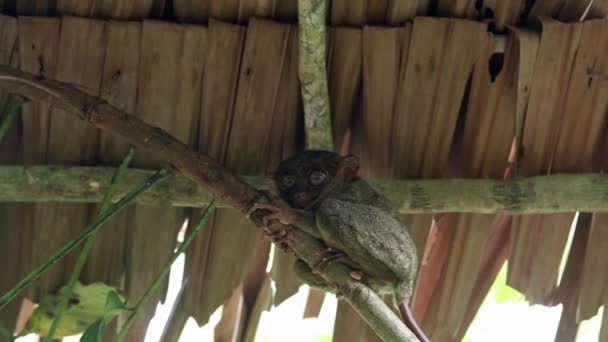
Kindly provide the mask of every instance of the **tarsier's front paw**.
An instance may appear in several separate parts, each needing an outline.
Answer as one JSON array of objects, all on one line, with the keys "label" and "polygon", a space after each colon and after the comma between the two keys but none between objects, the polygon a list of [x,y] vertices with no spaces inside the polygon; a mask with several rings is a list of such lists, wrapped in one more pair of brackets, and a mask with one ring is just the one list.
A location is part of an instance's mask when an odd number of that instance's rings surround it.
[{"label": "tarsier's front paw", "polygon": [[264,228],[264,234],[265,238],[273,242],[285,253],[292,253],[295,242],[293,233],[286,229],[273,230],[269,229],[273,220],[285,225],[290,225],[294,223],[296,218],[296,213],[286,202],[280,199],[274,199],[273,204],[257,203],[252,207],[248,214],[248,216],[257,210],[265,210],[270,212],[270,213],[262,217],[262,225]]},{"label": "tarsier's front paw", "polygon": [[275,200],[274,204],[256,203],[251,210],[250,213],[256,210],[261,209],[270,211],[270,214],[264,216],[262,223],[264,227],[268,227],[272,220],[276,220],[285,225],[289,225],[294,223],[296,218],[296,214],[294,210],[285,202],[281,200]]},{"label": "tarsier's front paw", "polygon": [[293,252],[293,248],[295,243],[293,233],[285,229],[283,229],[276,231],[272,231],[268,228],[264,228],[263,230],[265,238],[273,242],[280,248],[282,252],[287,254]]}]

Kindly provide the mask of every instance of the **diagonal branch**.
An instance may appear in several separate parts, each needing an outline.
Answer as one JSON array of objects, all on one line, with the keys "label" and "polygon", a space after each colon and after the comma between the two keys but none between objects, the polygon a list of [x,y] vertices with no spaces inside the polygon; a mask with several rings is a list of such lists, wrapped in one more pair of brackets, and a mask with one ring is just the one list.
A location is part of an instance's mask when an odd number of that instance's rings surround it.
[{"label": "diagonal branch", "polygon": [[[268,202],[270,199],[238,177],[227,171],[216,162],[179,141],[160,128],[154,127],[96,97],[88,95],[64,83],[51,80],[42,80],[33,75],[8,67],[0,67],[0,88],[36,101],[46,101],[59,108],[84,120],[97,127],[122,138],[138,148],[168,162],[176,171],[207,188],[217,196],[243,213],[247,213],[256,202]],[[369,287],[350,278],[350,269],[343,265],[334,262],[321,275],[328,283],[335,284],[346,299],[385,341],[416,341],[415,336]],[[325,247],[322,242],[305,233],[295,230],[293,232],[295,243],[294,250],[297,256],[312,267],[320,261],[320,256],[314,252]],[[252,215],[251,219],[256,225],[261,226],[261,215]],[[274,230],[289,228],[274,222],[269,229]]]},{"label": "diagonal branch", "polygon": [[32,100],[48,102],[54,106],[87,121],[94,126],[118,136],[124,139],[134,146],[160,158],[170,164],[180,173],[205,187],[243,212],[249,209],[258,196],[256,190],[238,177],[230,173],[215,161],[189,147],[160,128],[151,126],[139,119],[111,105],[99,98],[86,94],[67,84],[52,80],[42,80],[31,74],[8,67],[1,66],[0,71],[0,87],[8,92],[15,93]]}]

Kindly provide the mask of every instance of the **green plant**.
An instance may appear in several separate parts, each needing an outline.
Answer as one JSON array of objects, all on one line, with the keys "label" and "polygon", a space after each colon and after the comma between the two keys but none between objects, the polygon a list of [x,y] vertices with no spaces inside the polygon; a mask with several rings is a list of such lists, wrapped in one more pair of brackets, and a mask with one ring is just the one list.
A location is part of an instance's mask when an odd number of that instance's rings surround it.
[{"label": "green plant", "polygon": [[[78,258],[67,284],[67,287],[56,310],[54,319],[45,338],[45,341],[52,342],[57,327],[73,293],[74,289],[74,286],[79,278],[94,244],[96,236],[96,232],[93,232],[88,238]],[[116,171],[104,196],[102,203],[97,212],[96,219],[97,220],[105,213],[110,206],[112,198],[116,190],[116,186],[122,179],[128,166],[133,158],[135,152],[135,148],[130,148],[127,154]]]},{"label": "green plant", "polygon": [[171,267],[180,254],[184,253],[194,239],[196,235],[204,226],[210,216],[219,204],[220,200],[216,197],[211,202],[204,212],[200,220],[193,228],[186,238],[183,243],[166,263],[161,271],[136,305],[133,311],[128,319],[121,329],[117,336],[116,340],[121,341],[133,323],[137,315],[143,306],[160,286],[163,279],[169,274]]},{"label": "green plant", "polygon": [[64,245],[56,252],[21,280],[10,290],[0,298],[0,309],[6,305],[33,282],[37,279],[51,266],[66,255],[78,245],[95,232],[122,209],[131,201],[140,194],[167,177],[168,173],[164,168],[146,179],[142,184],[119,200],[117,203],[112,206],[93,222],[87,226],[75,237]]}]

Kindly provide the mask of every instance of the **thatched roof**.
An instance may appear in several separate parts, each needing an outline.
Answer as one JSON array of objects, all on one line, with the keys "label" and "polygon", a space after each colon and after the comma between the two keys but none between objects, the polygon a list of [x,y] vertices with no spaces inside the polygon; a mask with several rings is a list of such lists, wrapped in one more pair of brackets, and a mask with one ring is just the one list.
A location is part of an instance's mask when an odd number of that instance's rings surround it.
[{"label": "thatched roof", "polygon": [[[606,115],[608,107],[608,82],[590,76],[595,73],[608,73],[608,22],[604,20],[571,21],[607,17],[607,1],[592,2],[568,0],[511,1],[335,0],[330,3],[329,80],[336,145],[361,155],[365,174],[370,177],[419,178],[454,177],[502,178],[514,159],[510,159],[514,139],[523,146],[517,165],[517,177],[559,172],[598,172],[606,152]],[[0,1],[7,16],[0,16],[0,63],[75,85],[165,130],[242,174],[260,174],[302,147],[302,108],[297,70],[298,56],[296,1],[212,0],[18,1]],[[608,215],[580,214],[564,276],[558,285],[558,270],[575,213],[516,217],[471,214],[406,216],[424,259],[413,309],[433,341],[460,341],[505,258],[509,257],[509,284],[525,294],[532,303],[564,303],[563,319],[570,335],[577,323],[594,315],[608,299],[606,252]],[[265,272],[270,246],[242,217],[227,209],[220,209],[188,252],[185,275],[189,280],[174,317],[172,332],[180,331],[188,315],[203,325],[218,306],[224,304],[224,320],[241,320],[240,333],[255,331],[260,311],[293,295],[298,286],[291,269],[291,258],[277,253],[270,275]],[[174,249],[178,227],[194,210],[138,206],[129,208],[102,230],[82,278],[83,282],[100,281],[122,286],[130,298],[139,298]],[[21,119],[0,146],[0,160],[5,164],[117,165],[129,146],[40,102],[24,105]],[[0,260],[4,260],[0,291],[4,292],[93,218],[94,205],[58,203],[0,203]],[[72,255],[56,265],[26,294],[36,300],[64,284],[76,258]],[[367,329],[346,305],[339,305],[335,341],[354,341]],[[140,341],[156,304],[150,303],[128,340]],[[161,168],[163,163],[139,153],[132,166],[142,168]],[[12,322],[18,316],[19,300],[0,312],[2,322]],[[504,41],[492,32],[509,33],[504,53],[494,53]],[[221,336],[232,336],[234,325],[223,321]],[[320,298],[316,293],[309,302],[313,308]],[[278,286],[273,296],[270,291],[270,279]],[[604,320],[604,335],[608,335],[608,320]],[[539,26],[534,16],[545,16]],[[520,25],[507,31],[506,25]]]}]

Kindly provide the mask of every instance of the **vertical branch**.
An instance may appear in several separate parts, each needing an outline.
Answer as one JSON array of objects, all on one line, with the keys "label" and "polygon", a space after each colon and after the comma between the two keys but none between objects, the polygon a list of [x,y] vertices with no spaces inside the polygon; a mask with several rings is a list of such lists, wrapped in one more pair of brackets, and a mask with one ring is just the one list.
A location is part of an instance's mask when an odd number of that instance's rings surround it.
[{"label": "vertical branch", "polygon": [[325,23],[327,8],[326,0],[298,0],[299,37],[299,74],[302,90],[305,116],[306,138],[306,149],[334,150],[332,138],[332,130],[328,86],[326,58],[327,54],[327,32]]},{"label": "vertical branch", "polygon": [[[327,1],[323,0],[298,0],[299,40],[299,75],[301,84],[305,116],[306,148],[334,151],[331,120],[326,59],[327,53],[327,32],[325,23],[326,19]],[[401,320],[395,315],[375,292],[362,283],[355,282],[344,273],[345,268],[335,267],[335,271],[322,274],[328,283],[337,283],[344,298],[375,331],[381,337],[387,341],[416,341],[416,337],[406,328]],[[296,254],[310,265],[314,265],[317,261],[315,257],[310,257],[310,251],[315,250],[314,245],[320,243],[305,234],[299,234],[295,232],[299,242],[295,247]]]}]

